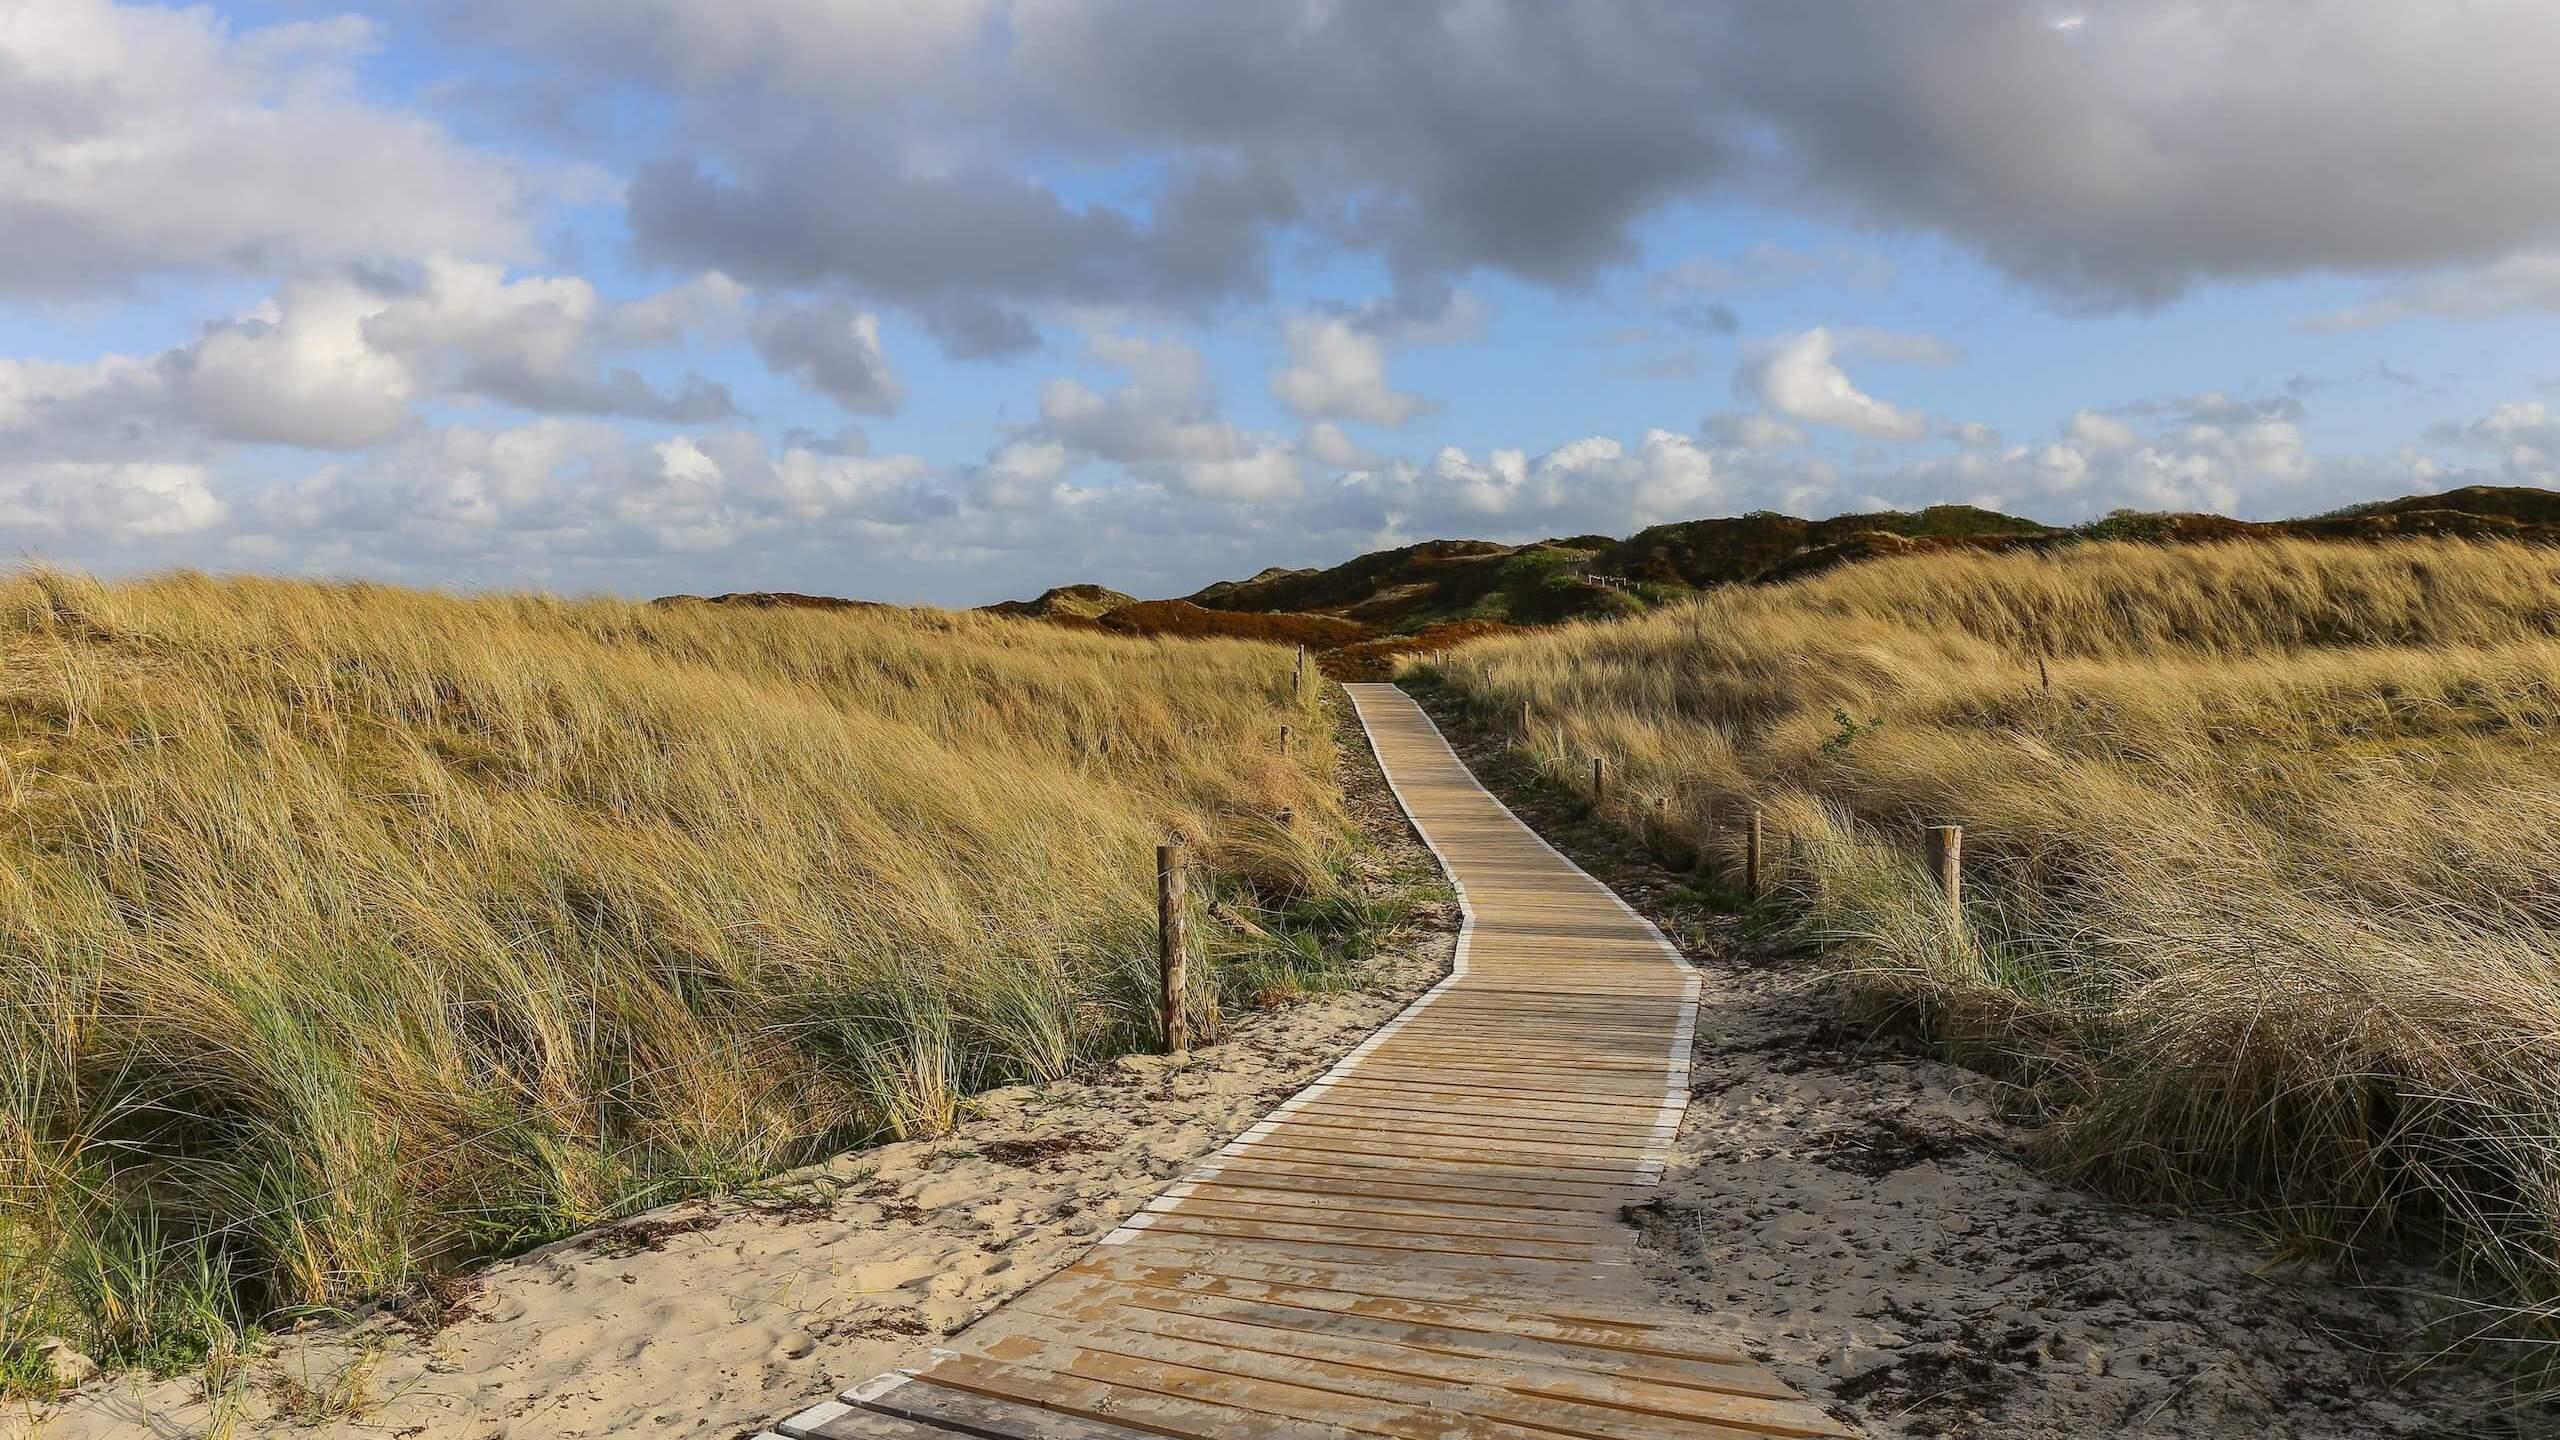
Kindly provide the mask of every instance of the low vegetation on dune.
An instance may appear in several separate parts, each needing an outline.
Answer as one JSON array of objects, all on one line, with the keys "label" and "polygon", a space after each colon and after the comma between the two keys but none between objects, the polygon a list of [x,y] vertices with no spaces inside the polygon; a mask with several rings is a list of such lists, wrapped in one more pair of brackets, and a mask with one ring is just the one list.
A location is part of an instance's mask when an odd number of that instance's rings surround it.
[{"label": "low vegetation on dune", "polygon": [[[1787,583],[1837,568],[1930,554],[2050,552],[2097,541],[2132,540],[2164,545],[2305,539],[2374,542],[2420,537],[2560,544],[2560,494],[2532,488],[2475,486],[2373,502],[2299,520],[2245,521],[2214,514],[2119,511],[2076,526],[2057,526],[1965,505],[1837,515],[1811,521],[1768,511],[1655,525],[1625,539],[1586,534],[1515,545],[1476,540],[1435,540],[1364,554],[1324,569],[1266,569],[1247,580],[1214,582],[1181,601],[1141,602],[1093,583],[1056,587],[1030,600],[984,606],[990,612],[1145,634],[1229,635],[1306,645],[1334,656],[1326,672],[1338,678],[1380,679],[1387,659],[1441,649],[1457,635],[1447,627],[1502,628],[1629,617],[1724,586]],[[773,603],[806,597],[718,596],[720,603]]]},{"label": "low vegetation on dune", "polygon": [[[1770,915],[1810,942],[1874,1018],[1916,1026],[1960,1060],[2016,1080],[2042,1113],[2052,1162],[2143,1197],[2249,1215],[2290,1242],[2338,1254],[2415,1240],[2449,1259],[2477,1297],[2551,1318],[2560,1295],[2560,552],[2505,542],[2411,539],[2352,545],[2283,539],[2168,547],[2095,540],[2039,553],[1944,552],[1860,565],[1786,585],[1729,589],[1649,616],[1480,641],[1406,677],[1447,691],[1555,784],[1591,793],[1593,756],[1609,762],[1603,811],[1734,893],[1749,810],[1765,815]],[[1924,825],[1962,825],[1967,901],[1954,923],[1920,862]]]},{"label": "low vegetation on dune", "polygon": [[1214,1034],[1221,1008],[1342,979],[1378,915],[1337,878],[1348,831],[1330,782],[1330,739],[1297,691],[1290,652],[1234,641],[1147,642],[976,615],[578,602],[178,576],[114,585],[40,572],[0,582],[0,1360],[8,1384],[42,1386],[38,1339],[58,1335],[103,1360],[180,1365],[277,1316],[430,1292],[452,1267],[879,1137],[936,1133],[972,1088],[1051,1077],[1155,1041],[1154,846],[1184,837],[1200,857],[1193,1031]]},{"label": "low vegetation on dune", "polygon": [[1096,622],[1104,630],[1136,636],[1246,639],[1266,643],[1322,649],[1353,642],[1368,635],[1367,627],[1334,617],[1308,614],[1227,613],[1205,609],[1181,600],[1133,602],[1098,616]]}]

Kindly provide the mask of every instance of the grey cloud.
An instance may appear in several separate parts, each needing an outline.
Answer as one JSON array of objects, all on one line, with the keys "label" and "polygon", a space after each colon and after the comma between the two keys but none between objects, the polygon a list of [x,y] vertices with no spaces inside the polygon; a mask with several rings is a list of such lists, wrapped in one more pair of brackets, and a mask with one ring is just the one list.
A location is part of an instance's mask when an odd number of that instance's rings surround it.
[{"label": "grey cloud", "polygon": [[879,415],[895,414],[904,397],[880,344],[877,317],[838,299],[796,305],[770,305],[759,312],[752,327],[754,347],[770,368],[793,376],[849,412]]},{"label": "grey cloud", "polygon": [[1039,330],[1026,315],[982,301],[958,300],[926,308],[919,317],[947,355],[956,359],[1009,359],[1039,348],[1043,341]]},{"label": "grey cloud", "polygon": [[2307,414],[2299,392],[2289,385],[2285,394],[2256,398],[2235,397],[2215,390],[2182,396],[2151,398],[2113,407],[2113,413],[2153,418],[2168,418],[2187,424],[2221,426],[2241,425],[2268,420],[2298,422]]},{"label": "grey cloud", "polygon": [[444,0],[432,13],[450,39],[465,42],[492,38],[545,53],[590,74],[629,75],[684,89],[737,85],[793,91],[794,100],[842,103],[848,93],[870,99],[905,96],[970,52],[998,4],[993,0],[675,0]]},{"label": "grey cloud", "polygon": [[2560,171],[2547,163],[2560,97],[2542,78],[2560,64],[2560,11],[2534,0],[2492,0],[2463,7],[2376,5],[2343,0],[2209,5],[2144,0],[2090,7],[2076,27],[2055,26],[2049,7],[2024,0],[1945,7],[1814,1],[1727,8],[1707,77],[1768,127],[1803,184],[1865,219],[1942,230],[2035,284],[2089,304],[2160,302],[2201,278],[2282,275],[2322,268],[2377,269],[2493,257],[2544,234],[2560,217]]},{"label": "grey cloud", "polygon": [[1731,257],[1705,254],[1688,257],[1648,276],[1647,289],[1656,299],[1666,300],[1694,292],[1725,293],[1757,292],[1817,283],[1859,290],[1883,290],[1891,285],[1896,269],[1883,254],[1862,248],[1832,247],[1816,253],[1764,240]]},{"label": "grey cloud", "polygon": [[[1547,285],[1580,286],[1636,254],[1631,226],[1722,171],[1725,153],[1698,102],[1700,25],[1675,6],[1622,10],[1493,3],[1461,9],[1367,5],[1309,10],[1114,0],[1090,6],[1014,6],[1000,76],[972,49],[899,89],[931,92],[921,110],[867,109],[866,91],[839,88],[824,99],[826,117],[707,79],[691,148],[641,168],[628,191],[630,222],[643,254],[720,267],[765,284],[841,283],[924,313],[959,298],[1013,307],[1051,303],[1201,307],[1265,292],[1265,249],[1275,231],[1296,225],[1386,258],[1402,291],[1432,296],[1472,269],[1492,267]],[[1140,205],[1080,207],[986,160],[1018,142],[1164,164],[1172,177]],[[579,36],[665,26],[657,10],[716,11],[671,0],[616,19],[609,6],[580,6]],[[929,115],[937,152],[965,157],[920,175],[898,165],[902,124]],[[823,64],[825,47],[856,42],[821,30],[791,40],[811,53],[770,65]],[[551,26],[534,43],[567,43]],[[763,72],[733,63],[721,76]]]},{"label": "grey cloud", "polygon": [[[2205,278],[2478,265],[2480,276],[2383,304],[2453,313],[2548,301],[2548,263],[2506,258],[2560,226],[2560,172],[2545,161],[2560,97],[2538,77],[2560,65],[2560,10],[2516,0],[2452,7],[2124,0],[2063,28],[2037,0],[1917,7],[1816,0],[1783,6],[1665,0],[1588,8],[1499,0],[1468,5],[1214,6],[1143,0],[1011,7],[998,45],[929,45],[898,85],[757,101],[749,77],[863,62],[856,27],[767,24],[778,0],[731,24],[709,0],[659,0],[637,10],[578,5],[578,39],[718,26],[721,64],[645,72],[693,88],[703,159],[676,156],[643,170],[629,194],[643,249],[790,284],[844,279],[890,302],[1201,304],[1261,292],[1267,238],[1292,224],[1386,260],[1399,288],[1427,292],[1479,268],[1573,289],[1636,257],[1632,228],[1667,205],[1722,189],[1883,227],[1934,230],[2073,305],[2155,304]],[[1142,206],[1077,208],[985,158],[1026,142],[1112,162],[1164,162],[1176,178]],[[1873,267],[1768,246],[1663,272],[1679,284],[1874,283]],[[930,125],[937,152],[969,157],[926,178],[893,166],[903,124]]]},{"label": "grey cloud", "polygon": [[1504,270],[1544,284],[1578,286],[1634,254],[1628,227],[1673,196],[1694,191],[1722,170],[1726,148],[1704,123],[1695,64],[1707,28],[1698,10],[1676,5],[1586,7],[1493,3],[1460,8],[1365,4],[1309,9],[1123,1],[1081,6],[1025,7],[1014,14],[1013,69],[1048,102],[1042,116],[1093,142],[1214,149],[1263,158],[1325,198],[1318,220],[1332,235],[1384,255],[1402,285],[1428,285],[1478,267]]},{"label": "grey cloud", "polygon": [[2283,387],[2288,396],[2301,397],[2340,387],[2368,383],[2380,383],[2431,393],[2439,392],[2415,375],[2398,369],[2383,361],[2377,361],[2355,372],[2335,374],[2298,373],[2287,378]]},{"label": "grey cloud", "polygon": [[1731,306],[1718,302],[1688,302],[1670,308],[1664,312],[1673,322],[1691,330],[1706,334],[1728,336],[1738,333],[1740,326],[1739,316]]},{"label": "grey cloud", "polygon": [[841,281],[884,301],[952,315],[951,307],[1062,303],[1148,303],[1190,308],[1263,293],[1265,230],[1295,212],[1293,195],[1270,175],[1199,168],[1179,178],[1145,219],[1106,207],[1075,208],[1038,182],[982,168],[928,176],[899,170],[885,160],[883,147],[829,134],[793,146],[740,181],[719,177],[695,162],[667,161],[642,167],[629,187],[629,217],[638,249],[654,259],[718,268],[758,283],[806,287]]},{"label": "grey cloud", "polygon": [[1181,341],[1101,334],[1089,346],[1096,358],[1130,373],[1129,384],[1101,394],[1072,379],[1054,379],[1043,389],[1040,420],[1020,438],[1058,443],[1068,454],[1118,463],[1172,491],[1208,499],[1259,503],[1293,498],[1301,492],[1301,466],[1295,449],[1278,437],[1245,430],[1220,412],[1200,353]]},{"label": "grey cloud", "polygon": [[2488,264],[2411,282],[2360,304],[2313,317],[2303,328],[2317,332],[2366,328],[2422,316],[2464,321],[2528,310],[2560,310],[2560,252],[2545,250],[2509,255]]},{"label": "grey cloud", "polygon": [[661,390],[632,368],[616,367],[597,374],[553,374],[527,368],[509,358],[465,365],[457,376],[454,388],[541,414],[620,416],[678,424],[698,424],[734,418],[739,413],[727,384],[689,372],[674,390]]}]

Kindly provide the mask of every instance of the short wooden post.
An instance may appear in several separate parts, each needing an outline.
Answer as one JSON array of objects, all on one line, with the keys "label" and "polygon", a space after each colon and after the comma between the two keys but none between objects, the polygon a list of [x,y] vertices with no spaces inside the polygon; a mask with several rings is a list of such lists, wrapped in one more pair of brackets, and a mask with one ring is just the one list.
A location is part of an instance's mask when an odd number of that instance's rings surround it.
[{"label": "short wooden post", "polygon": [[1667,857],[1669,853],[1668,800],[1666,796],[1656,795],[1651,805],[1652,819],[1650,846],[1657,855]]},{"label": "short wooden post", "polygon": [[1188,937],[1187,882],[1184,849],[1180,844],[1163,844],[1158,847],[1160,974],[1160,1013],[1166,1055],[1181,1056],[1188,1048],[1188,1027],[1186,1006]]},{"label": "short wooden post", "polygon": [[1281,750],[1285,754],[1292,753],[1293,729],[1290,725],[1283,724],[1279,728],[1279,741]]},{"label": "short wooden post", "polygon": [[1602,804],[1606,797],[1606,764],[1604,756],[1594,756],[1591,761],[1592,771],[1593,804],[1595,808]]},{"label": "short wooden post", "polygon": [[1761,895],[1763,878],[1763,827],[1761,810],[1756,805],[1749,810],[1745,842],[1745,892],[1750,897],[1756,899]]},{"label": "short wooden post", "polygon": [[1928,869],[1949,908],[1951,918],[1960,918],[1962,911],[1962,880],[1961,876],[1962,826],[1941,825],[1926,828],[1925,845]]},{"label": "short wooden post", "polygon": [[1524,700],[1521,704],[1519,714],[1518,729],[1524,739],[1530,734],[1532,713],[1530,703]]}]

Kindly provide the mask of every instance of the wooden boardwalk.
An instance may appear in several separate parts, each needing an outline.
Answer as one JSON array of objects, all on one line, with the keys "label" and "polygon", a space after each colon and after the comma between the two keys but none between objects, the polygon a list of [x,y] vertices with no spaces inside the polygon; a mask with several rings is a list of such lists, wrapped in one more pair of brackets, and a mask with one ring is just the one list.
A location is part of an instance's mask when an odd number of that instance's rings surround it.
[{"label": "wooden boardwalk", "polygon": [[796,1440],[1131,1440],[1146,1435],[1231,1440],[1716,1437],[1835,1436],[1854,1433],[1793,1393],[1700,1319],[1659,1309],[1630,1265],[1633,1237],[1619,1210],[1649,1195],[1683,1111],[1698,977],[1651,925],[1534,835],[1478,784],[1418,708],[1392,685],[1347,685],[1396,794],[1461,890],[1467,914],[1454,972],[1321,1078],[1173,1186],[1078,1262],[951,1340],[913,1369],[881,1376],[778,1425]]}]

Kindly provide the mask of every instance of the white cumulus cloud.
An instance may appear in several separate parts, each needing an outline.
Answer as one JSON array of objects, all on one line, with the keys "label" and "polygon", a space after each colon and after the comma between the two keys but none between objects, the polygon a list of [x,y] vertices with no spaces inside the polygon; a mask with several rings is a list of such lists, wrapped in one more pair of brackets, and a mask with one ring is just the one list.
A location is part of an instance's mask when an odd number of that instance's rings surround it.
[{"label": "white cumulus cloud", "polygon": [[1291,364],[1273,374],[1270,385],[1273,396],[1302,420],[1355,420],[1386,427],[1400,426],[1429,407],[1420,397],[1395,390],[1388,381],[1385,344],[1381,338],[1340,316],[1304,314],[1290,317],[1283,330]]},{"label": "white cumulus cloud", "polygon": [[1926,416],[1897,408],[1856,388],[1838,362],[1839,342],[1829,329],[1819,328],[1781,336],[1753,347],[1737,376],[1737,389],[1755,396],[1770,410],[1797,421],[1832,427],[1879,439],[1916,440],[1928,432]]},{"label": "white cumulus cloud", "polygon": [[511,255],[527,250],[534,207],[569,182],[464,143],[424,117],[369,102],[355,84],[355,61],[381,41],[372,21],[349,15],[234,32],[208,7],[182,9],[96,0],[0,0],[0,207],[0,291],[55,295],[71,290],[121,290],[152,274],[180,271],[267,271],[341,262],[418,258],[445,251]]}]

